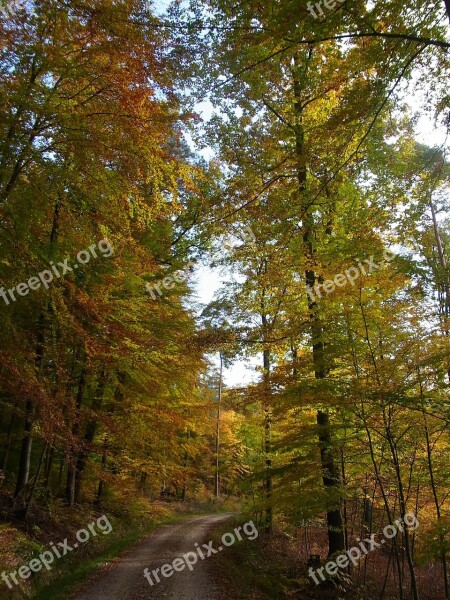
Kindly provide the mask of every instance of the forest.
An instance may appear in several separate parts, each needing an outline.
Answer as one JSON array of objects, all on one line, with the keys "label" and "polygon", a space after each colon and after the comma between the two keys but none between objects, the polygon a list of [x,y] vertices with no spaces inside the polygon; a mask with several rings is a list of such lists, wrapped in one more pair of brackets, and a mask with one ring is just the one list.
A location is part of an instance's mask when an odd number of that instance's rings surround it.
[{"label": "forest", "polygon": [[[119,573],[103,588],[75,599],[172,598],[450,600],[450,156],[450,0],[12,0],[0,0],[0,573],[0,598],[68,599],[76,586],[144,537],[209,514],[213,538],[234,525],[250,520],[259,534],[243,540],[183,574],[173,573],[168,595],[139,576],[127,576],[146,588],[119,592]],[[39,572],[32,560],[91,521],[91,542]],[[179,543],[201,543],[207,534],[192,530]],[[220,592],[202,582],[203,571]]]}]

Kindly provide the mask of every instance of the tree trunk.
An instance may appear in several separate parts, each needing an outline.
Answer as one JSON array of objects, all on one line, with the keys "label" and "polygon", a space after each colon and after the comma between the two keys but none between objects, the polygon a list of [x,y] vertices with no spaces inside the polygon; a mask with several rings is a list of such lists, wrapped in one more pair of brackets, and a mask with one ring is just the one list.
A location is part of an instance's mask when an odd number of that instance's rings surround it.
[{"label": "tree trunk", "polygon": [[[87,460],[93,440],[94,440],[97,427],[97,418],[92,418],[87,425],[82,448],[79,454],[76,462],[75,475],[75,502],[78,502],[80,494],[83,473],[86,465]],[[99,411],[103,402],[104,392],[107,380],[107,375],[104,366],[101,370],[97,387],[91,409],[94,413]]]},{"label": "tree trunk", "polygon": [[[407,510],[406,502],[398,454],[397,447],[391,431],[390,424],[385,417],[386,427],[386,436],[390,448],[397,480],[399,493],[400,508],[402,516],[406,514]],[[420,600],[419,595],[414,565],[412,557],[410,539],[408,529],[404,528],[404,535],[405,551],[410,573],[413,596],[414,600]]]},{"label": "tree trunk", "polygon": [[[76,462],[76,449],[75,445],[72,445],[68,459],[68,468],[65,495],[66,500],[69,506],[73,507],[75,503]],[[86,367],[84,361],[80,375],[76,400],[76,405],[75,420],[72,427],[72,433],[73,439],[76,439],[79,431],[80,423],[80,412],[83,400],[84,392],[86,385]],[[82,360],[85,361],[85,356]]]},{"label": "tree trunk", "polygon": [[427,449],[427,459],[433,496],[434,500],[439,528],[439,537],[441,561],[443,569],[444,588],[445,594],[445,600],[450,600],[450,590],[448,578],[447,560],[446,553],[446,544],[445,537],[442,530],[442,522],[441,509],[437,492],[434,475],[434,470],[432,458],[432,451],[429,434],[426,415],[424,411],[424,418]]},{"label": "tree trunk", "polygon": [[[105,435],[102,456],[102,460],[101,462],[102,466],[102,470],[104,473],[106,469],[107,459],[108,437],[109,436]],[[104,481],[102,477],[100,477],[99,482],[97,496],[97,504],[100,504],[103,492],[104,485]],[[141,489],[143,489],[145,483],[146,475],[145,473],[141,473]]]},{"label": "tree trunk", "polygon": [[[431,197],[429,204],[430,206],[433,224],[434,235],[438,252],[439,262],[442,272],[443,280],[442,284],[444,289],[443,292],[444,299],[442,308],[444,335],[450,338],[450,274],[448,271],[446,260],[443,248],[435,211]],[[447,370],[448,379],[450,384],[450,365],[449,363]],[[445,1],[450,4],[450,0]],[[437,284],[439,288],[439,280]]]},{"label": "tree trunk", "polygon": [[218,398],[217,416],[216,427],[216,454],[215,477],[215,495],[218,499],[220,492],[219,469],[219,461],[220,439],[220,429],[221,407],[222,395],[223,373],[223,357],[220,351],[220,366],[219,375]]},{"label": "tree trunk", "polygon": [[45,491],[48,492],[50,485],[50,478],[52,470],[55,452],[55,448],[53,444],[48,451],[45,468],[44,475],[44,483]]},{"label": "tree trunk", "polygon": [[44,444],[38,465],[37,471],[33,479],[33,481],[29,495],[28,499],[25,500],[24,517],[26,519],[34,494],[37,484],[42,467],[43,462],[45,454],[47,450],[47,444]]},{"label": "tree trunk", "polygon": [[[319,427],[319,439],[324,486],[327,488],[340,487],[340,482],[339,471],[335,462],[332,448],[329,416],[327,412],[319,410],[317,413],[317,423]],[[329,550],[329,555],[345,549],[345,539],[342,518],[340,508],[339,507],[327,510],[327,519]]]},{"label": "tree trunk", "polygon": [[19,466],[14,498],[18,500],[20,495],[25,493],[26,486],[28,485],[31,460],[32,442],[32,435],[36,408],[34,402],[28,399],[26,402],[25,411],[24,437],[22,438],[19,462]]},{"label": "tree trunk", "polygon": [[[187,490],[187,470],[189,458],[189,454],[187,448],[186,450],[184,460],[184,470],[183,485],[181,495],[181,501],[185,501]],[[188,429],[187,435],[187,439],[189,442],[191,433]]]},{"label": "tree trunk", "polygon": [[[295,100],[294,107],[296,121],[293,128],[295,135],[295,149],[297,160],[297,170],[298,192],[303,208],[303,234],[305,267],[305,283],[308,289],[314,289],[317,279],[314,269],[314,230],[315,226],[310,204],[307,199],[302,200],[307,190],[307,169],[304,153],[304,137],[302,91],[302,85],[301,81],[307,77],[308,62],[312,55],[312,49],[307,51],[308,55],[304,72],[300,71],[298,56],[294,54],[294,65],[291,71],[292,75]],[[331,432],[328,412],[318,409],[317,418],[323,482],[326,488],[340,488],[339,468],[337,466],[331,441]],[[318,303],[308,295],[308,305],[311,323],[311,335],[313,350],[313,360],[316,379],[324,379],[328,373],[325,357],[325,347]],[[329,506],[327,510],[327,516],[329,555],[345,550],[345,541],[341,511],[339,506]]]},{"label": "tree trunk", "polygon": [[450,22],[450,0],[444,0],[445,5],[447,14]]},{"label": "tree trunk", "polygon": [[[272,495],[273,482],[272,479],[272,450],[271,446],[272,424],[272,411],[270,389],[270,351],[266,347],[263,351],[263,402],[264,424],[264,442],[265,464],[264,484],[265,496],[265,529],[269,534],[272,530],[273,522]],[[263,301],[261,308],[261,312],[263,331],[263,339],[266,340],[268,333],[268,323]]]},{"label": "tree trunk", "polygon": [[[5,449],[5,453],[3,459],[2,467],[3,477],[5,477],[6,473],[9,456],[12,443],[12,437],[14,425],[15,418],[17,413],[18,400],[16,400],[11,417],[8,429],[7,440]],[[0,483],[0,486],[3,481],[3,479]]]},{"label": "tree trunk", "polygon": [[[36,406],[33,399],[27,397],[25,409],[25,417],[24,434],[21,445],[18,474],[14,498],[20,502],[25,501],[26,489],[29,479],[32,448],[32,437],[36,412]],[[36,370],[38,377],[42,374],[44,362],[44,352],[46,321],[45,316],[50,307],[50,302],[47,301],[39,316],[37,323],[35,361]],[[55,204],[51,231],[49,240],[50,244],[50,248],[52,251],[56,243],[59,231],[59,221],[61,205],[61,201],[59,197]]]}]

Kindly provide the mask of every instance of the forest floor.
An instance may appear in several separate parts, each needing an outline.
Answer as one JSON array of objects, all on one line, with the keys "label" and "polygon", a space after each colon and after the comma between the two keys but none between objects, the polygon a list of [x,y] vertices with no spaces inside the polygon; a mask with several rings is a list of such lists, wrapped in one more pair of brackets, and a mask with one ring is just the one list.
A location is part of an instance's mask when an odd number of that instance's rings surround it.
[{"label": "forest floor", "polygon": [[[257,539],[247,539],[244,534],[242,539],[224,548],[221,536],[231,533],[238,524],[242,522],[242,517],[233,517],[233,513],[220,514],[191,518],[180,523],[163,525],[115,559],[73,593],[69,600],[140,600],[158,598],[173,600],[264,600],[275,598],[293,598],[301,600],[331,600],[345,597],[344,589],[326,589],[313,586],[292,553],[283,535],[275,533],[270,536],[260,533]],[[163,565],[169,565],[189,552],[195,562],[190,570],[185,567],[179,573],[169,569],[170,576],[162,576],[160,572]],[[207,545],[215,550],[202,561],[193,555],[198,547],[207,555]],[[147,567],[150,583],[143,575]]]},{"label": "forest floor", "polygon": [[[43,569],[11,590],[0,590],[10,600],[139,600],[157,598],[172,600],[269,600],[273,599],[314,600],[378,600],[384,585],[383,577],[390,558],[385,551],[371,554],[365,586],[360,576],[364,571],[364,564],[353,573],[353,583],[348,577],[316,587],[308,576],[306,564],[308,556],[299,537],[294,537],[278,530],[269,535],[262,530],[258,533],[251,520],[241,528],[242,537],[237,537],[236,530],[244,521],[244,512],[237,502],[204,504],[171,502],[153,502],[135,506],[129,515],[109,516],[113,527],[108,535],[98,535],[77,551],[53,563],[49,572]],[[26,524],[10,521],[0,526],[0,570],[9,573],[47,549],[50,542],[66,539],[73,540],[75,531],[99,515],[82,506],[72,509],[55,504],[48,510],[33,510]],[[427,568],[418,568],[422,600],[434,600],[443,597],[435,584],[439,575]],[[317,527],[311,532],[323,559],[326,555],[326,531]],[[392,584],[385,588],[384,600],[398,599],[398,590]],[[233,536],[232,544],[224,543],[225,535]],[[191,557],[182,565],[182,555]],[[149,580],[143,575],[146,568]],[[251,523],[253,530],[245,527]],[[190,570],[188,563],[194,562]]]},{"label": "forest floor", "polygon": [[[320,585],[315,585],[308,573],[307,561],[308,557],[301,539],[293,537],[279,530],[275,530],[269,535],[261,530],[257,541],[246,540],[234,545],[218,556],[214,564],[216,580],[222,589],[230,590],[227,597],[234,600],[377,600],[398,600],[399,596],[398,583],[391,578],[386,583],[385,576],[389,563],[389,556],[385,547],[381,552],[373,552],[367,565],[367,580],[364,576],[364,560],[352,572],[351,577],[345,572],[340,571],[340,577],[329,580]],[[416,567],[421,600],[439,600],[445,597],[440,585],[441,577],[438,564]],[[326,529],[315,528],[311,535],[317,543],[317,549],[322,557],[322,566],[326,561]],[[405,572],[404,589],[404,598],[412,598],[410,584]],[[226,530],[224,525],[216,531],[217,539]]]},{"label": "forest floor", "polygon": [[[129,549],[121,556],[105,567],[102,571],[73,594],[70,600],[139,600],[155,598],[164,598],[168,600],[220,600],[231,596],[217,584],[212,567],[214,560],[206,557],[208,551],[204,550],[205,560],[195,559],[197,544],[201,547],[209,542],[213,528],[232,517],[232,513],[227,513],[192,518],[181,523],[165,525],[157,528],[152,534]],[[187,553],[191,553],[189,560],[197,563],[192,565],[192,570],[185,567],[178,572],[174,571],[168,578],[161,575],[159,570],[154,576],[151,572],[171,562]],[[151,583],[144,577],[144,568],[149,568]]]},{"label": "forest floor", "polygon": [[[0,581],[0,598],[6,597],[10,600],[67,600],[73,590],[101,569],[116,564],[124,552],[145,540],[155,531],[163,532],[165,525],[171,524],[175,528],[183,522],[201,515],[240,510],[237,501],[228,504],[206,501],[202,502],[150,501],[143,499],[130,498],[126,508],[110,506],[106,513],[111,525],[111,531],[105,530],[103,536],[100,531],[84,544],[75,544],[75,533],[97,520],[105,511],[97,506],[79,505],[71,509],[61,501],[55,500],[46,506],[34,504],[25,521],[16,519],[12,510],[11,500],[7,494],[0,494],[0,572],[7,576],[6,581]],[[59,547],[66,539],[72,548],[67,554],[62,550],[63,557],[54,560],[47,571],[44,567],[24,580],[17,573],[20,568],[49,550],[51,543]],[[13,581],[10,573],[16,573],[17,585]],[[140,578],[150,587],[140,574]]]}]

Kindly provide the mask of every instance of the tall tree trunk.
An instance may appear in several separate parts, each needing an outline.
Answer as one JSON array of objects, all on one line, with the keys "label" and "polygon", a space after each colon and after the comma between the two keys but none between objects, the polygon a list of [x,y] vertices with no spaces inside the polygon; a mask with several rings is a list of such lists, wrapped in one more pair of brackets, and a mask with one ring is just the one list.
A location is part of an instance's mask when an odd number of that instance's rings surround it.
[{"label": "tall tree trunk", "polygon": [[[305,251],[305,283],[308,289],[313,289],[318,279],[314,269],[314,231],[315,227],[313,215],[309,201],[306,197],[307,187],[307,168],[304,153],[304,137],[302,91],[302,84],[306,81],[309,61],[312,56],[312,49],[308,51],[305,69],[301,72],[298,55],[294,55],[294,64],[292,70],[293,87],[295,99],[294,106],[296,121],[293,128],[295,136],[295,149],[297,161],[297,171],[298,191],[303,209],[302,213],[303,227],[303,239]],[[339,471],[332,444],[330,422],[328,412],[319,408],[317,412],[318,433],[321,461],[323,482],[325,487],[330,489],[337,488],[341,486]],[[323,331],[318,303],[308,296],[308,306],[310,315],[314,370],[316,379],[324,379],[327,375],[327,369],[325,355],[325,344],[323,338]],[[341,511],[339,505],[334,502],[327,509],[327,518],[329,555],[345,550],[345,539]]]},{"label": "tall tree trunk", "polygon": [[[75,502],[78,502],[80,494],[82,479],[83,474],[93,441],[94,440],[98,421],[95,417],[87,422],[86,430],[83,441],[82,448],[79,453],[76,463],[75,476]],[[105,388],[107,380],[107,375],[106,370],[103,366],[100,372],[99,379],[94,398],[91,409],[95,413],[100,410],[103,402]]]},{"label": "tall tree trunk", "polygon": [[[185,453],[184,462],[184,468],[183,485],[181,495],[181,501],[185,501],[187,490],[187,470],[189,458],[189,453],[187,449],[186,449]],[[190,438],[191,432],[192,431],[188,430],[187,435],[187,439],[189,442]]]},{"label": "tall tree trunk", "polygon": [[418,369],[420,392],[422,403],[422,410],[426,443],[427,459],[430,480],[439,528],[439,536],[441,563],[442,563],[444,584],[445,600],[450,600],[450,590],[448,578],[447,560],[446,553],[446,543],[444,534],[442,530],[442,524],[441,505],[439,501],[438,492],[435,480],[435,475],[432,454],[432,447],[427,417],[423,402],[423,385],[420,376],[420,370]]},{"label": "tall tree trunk", "polygon": [[[367,437],[371,459],[374,470],[376,481],[379,486],[383,499],[389,524],[392,525],[394,521],[389,503],[388,495],[385,489],[379,468],[376,460],[374,448],[368,422],[365,415],[365,410],[363,401],[361,401],[361,413]],[[403,582],[399,553],[398,548],[397,539],[395,536],[392,540],[392,544],[399,581],[399,592],[400,600],[404,599]]]},{"label": "tall tree trunk", "polygon": [[[9,456],[12,443],[12,438],[14,423],[16,417],[18,404],[18,400],[16,400],[13,409],[8,429],[6,446],[5,449],[5,453],[3,458],[2,467],[3,477],[5,477],[6,473]],[[3,482],[3,478],[0,484]]]},{"label": "tall tree trunk", "polygon": [[44,487],[46,492],[49,492],[50,480],[53,464],[55,453],[55,448],[53,444],[49,448],[47,454],[45,467],[44,474]]},{"label": "tall tree trunk", "polygon": [[[449,273],[443,248],[435,210],[432,199],[430,198],[429,204],[431,212],[436,245],[438,252],[439,263],[442,271],[442,275],[443,279],[442,283],[443,289],[443,297],[442,316],[444,333],[450,340],[450,273]],[[450,363],[447,370],[448,379],[450,384]],[[439,281],[437,283],[439,287]]]},{"label": "tall tree trunk", "polygon": [[447,14],[450,22],[450,0],[444,0],[445,5]]},{"label": "tall tree trunk", "polygon": [[[339,471],[334,456],[334,451],[332,446],[329,416],[327,412],[319,410],[317,413],[317,422],[319,429],[319,439],[323,477],[323,481],[325,488],[331,488],[340,487],[340,478]],[[342,516],[339,507],[327,509],[327,519],[329,550],[329,555],[345,549],[345,540]]]},{"label": "tall tree trunk", "polygon": [[32,445],[32,435],[36,408],[35,403],[31,400],[27,398],[25,408],[25,416],[24,435],[22,439],[20,452],[18,473],[14,497],[15,499],[19,499],[19,496],[24,493],[29,480]]},{"label": "tall tree trunk", "polygon": [[[264,347],[263,354],[263,401],[264,423],[264,449],[265,461],[264,482],[266,522],[265,527],[269,534],[272,530],[273,513],[272,506],[272,490],[273,486],[272,477],[272,407],[270,387],[270,350]],[[268,336],[268,322],[265,310],[264,297],[261,306],[261,319],[263,330],[263,339],[266,340]]]},{"label": "tall tree trunk", "polygon": [[28,497],[25,501],[24,516],[26,518],[32,501],[37,484],[39,478],[43,463],[45,454],[47,450],[48,445],[44,444],[40,457],[37,470],[32,483],[30,492]]},{"label": "tall tree trunk", "polygon": [[215,496],[218,498],[220,494],[219,467],[220,436],[220,429],[221,407],[222,396],[223,374],[223,356],[221,352],[219,352],[220,360],[218,395],[217,417],[216,422],[216,443],[215,456],[216,460],[215,471]]},{"label": "tall tree trunk", "polygon": [[[36,405],[33,399],[27,397],[25,407],[25,414],[24,435],[22,439],[19,461],[18,473],[14,497],[16,501],[20,503],[25,500],[26,492],[26,488],[28,484],[30,470],[32,447],[32,438],[34,423],[36,415]],[[46,305],[40,313],[37,323],[35,361],[36,371],[38,376],[42,375],[44,360],[45,330],[47,324],[45,316],[50,307],[50,303],[48,299]],[[60,213],[62,202],[59,196],[54,208],[52,226],[49,239],[51,252],[53,252],[59,233],[59,223]],[[21,507],[19,511],[23,510],[24,506]]]},{"label": "tall tree trunk", "polygon": [[[67,502],[72,508],[75,503],[76,464],[76,449],[75,445],[72,445],[68,458],[68,468],[66,485],[65,496]],[[72,427],[72,435],[75,440],[78,434],[80,426],[80,414],[83,401],[85,387],[87,382],[86,373],[85,354],[82,359],[83,360],[83,364],[80,375],[76,400],[75,420]]]},{"label": "tall tree trunk", "polygon": [[[398,485],[401,516],[405,515],[407,511],[406,501],[398,454],[397,447],[391,430],[390,421],[386,416],[384,411],[386,435],[392,457]],[[414,600],[420,600],[411,549],[410,536],[407,528],[405,528],[403,533],[404,537],[405,553],[410,573],[413,596]]]},{"label": "tall tree trunk", "polygon": [[[107,459],[108,441],[108,437],[109,436],[105,435],[103,447],[101,466],[102,464],[102,471],[105,472],[106,470]],[[100,477],[99,482],[97,496],[97,504],[100,504],[103,493],[104,481],[103,477]],[[143,489],[145,483],[146,475],[145,473],[141,473],[141,489]]]},{"label": "tall tree trunk", "polygon": [[[29,478],[32,448],[32,437],[36,412],[36,405],[33,399],[27,397],[25,405],[25,412],[24,435],[22,439],[20,452],[18,473],[15,491],[14,498],[19,504],[19,513],[24,508],[25,496]],[[38,375],[42,374],[43,365],[45,334],[44,332],[45,326],[45,318],[43,310],[39,317],[37,325],[36,347],[35,354],[35,364]]]}]

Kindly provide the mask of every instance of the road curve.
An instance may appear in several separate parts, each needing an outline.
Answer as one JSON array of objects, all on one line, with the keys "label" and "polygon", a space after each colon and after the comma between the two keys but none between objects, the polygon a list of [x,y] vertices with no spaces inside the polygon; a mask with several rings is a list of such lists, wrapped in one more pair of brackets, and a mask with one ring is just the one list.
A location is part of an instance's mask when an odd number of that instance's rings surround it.
[{"label": "road curve", "polygon": [[217,524],[230,518],[233,514],[228,513],[192,518],[177,524],[159,526],[149,537],[134,545],[117,560],[103,569],[98,576],[91,580],[72,596],[70,600],[137,600],[163,598],[167,600],[219,600],[223,597],[214,580],[211,570],[211,558],[198,561],[191,572],[187,567],[181,572],[175,572],[168,578],[160,576],[160,582],[151,585],[144,576],[144,569],[148,568],[150,572],[168,563],[188,552],[196,551],[195,543],[202,545],[210,540],[210,530]]}]

